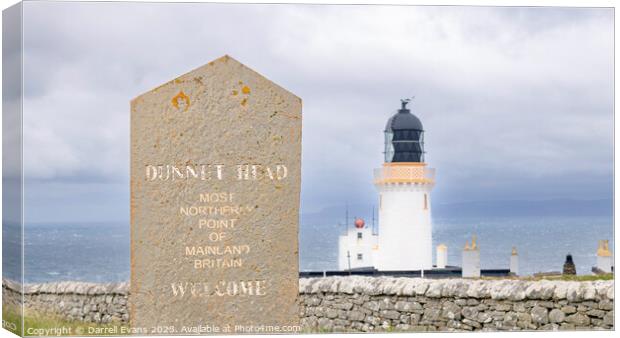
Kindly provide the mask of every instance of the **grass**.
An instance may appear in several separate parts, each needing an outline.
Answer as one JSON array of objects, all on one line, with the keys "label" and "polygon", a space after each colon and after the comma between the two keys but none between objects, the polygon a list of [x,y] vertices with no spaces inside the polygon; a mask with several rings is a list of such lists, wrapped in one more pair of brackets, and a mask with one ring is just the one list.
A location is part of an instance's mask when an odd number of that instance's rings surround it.
[{"label": "grass", "polygon": [[576,281],[585,281],[608,280],[614,280],[614,276],[612,272],[607,274],[597,275],[565,275],[549,277],[543,277],[543,279],[553,279],[557,280]]},{"label": "grass", "polygon": [[17,335],[21,336],[21,327],[22,319],[19,313],[19,309],[5,306],[3,306],[2,317],[2,324],[3,328]]},{"label": "grass", "polygon": [[539,276],[527,277],[521,278],[524,280],[529,280],[533,281],[542,280],[550,280],[573,281],[587,281],[610,280],[614,279],[613,273],[606,273],[608,274],[594,275],[543,275]]},{"label": "grass", "polygon": [[606,273],[608,274],[594,275],[554,275],[528,276],[520,277],[516,276],[500,277],[483,277],[480,279],[489,280],[503,280],[507,279],[528,281],[549,280],[576,281],[587,281],[610,280],[614,280],[614,276],[613,273]]},{"label": "grass", "polygon": [[[58,316],[51,314],[38,313],[30,311],[26,311],[24,318],[24,336],[108,336],[129,335],[128,325],[116,322],[105,324],[88,323],[63,319]],[[16,330],[8,330],[19,335],[21,328],[21,316],[18,310],[4,308],[2,313],[4,321],[16,324]]]}]

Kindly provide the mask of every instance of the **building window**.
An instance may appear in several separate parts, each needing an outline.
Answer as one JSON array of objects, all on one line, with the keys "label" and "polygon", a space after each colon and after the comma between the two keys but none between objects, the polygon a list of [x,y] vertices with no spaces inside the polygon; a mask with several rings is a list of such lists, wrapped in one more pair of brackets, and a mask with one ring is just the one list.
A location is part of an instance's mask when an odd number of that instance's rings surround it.
[{"label": "building window", "polygon": [[379,197],[379,210],[382,210],[382,194],[380,194]]},{"label": "building window", "polygon": [[357,235],[357,239],[362,239],[363,235],[362,232],[358,232]]},{"label": "building window", "polygon": [[357,260],[363,260],[363,254],[359,253],[357,255]]},{"label": "building window", "polygon": [[428,199],[427,194],[424,194],[424,210],[427,210],[428,208]]}]

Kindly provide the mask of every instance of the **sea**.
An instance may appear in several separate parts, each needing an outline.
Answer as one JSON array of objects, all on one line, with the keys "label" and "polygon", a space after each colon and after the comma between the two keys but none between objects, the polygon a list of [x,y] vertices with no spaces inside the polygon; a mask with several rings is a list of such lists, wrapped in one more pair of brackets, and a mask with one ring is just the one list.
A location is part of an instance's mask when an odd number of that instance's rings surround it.
[{"label": "sea", "polygon": [[[571,254],[579,274],[589,274],[596,261],[597,240],[608,238],[613,249],[613,218],[609,216],[565,217],[557,216],[513,217],[463,217],[445,218],[437,217],[433,219],[433,244],[445,243],[448,247],[448,264],[460,266],[462,246],[475,234],[480,248],[482,269],[508,269],[512,246],[517,247],[521,275],[529,275],[539,272],[561,271],[566,255]],[[124,222],[100,223],[27,224],[24,230],[25,282],[32,283],[59,281],[116,282],[129,280],[130,268],[129,224]],[[344,227],[335,221],[305,222],[300,227],[300,271],[337,270],[337,250],[338,236],[344,232]],[[19,280],[21,268],[18,254],[21,239],[19,227],[8,225],[3,232],[3,277]]]}]

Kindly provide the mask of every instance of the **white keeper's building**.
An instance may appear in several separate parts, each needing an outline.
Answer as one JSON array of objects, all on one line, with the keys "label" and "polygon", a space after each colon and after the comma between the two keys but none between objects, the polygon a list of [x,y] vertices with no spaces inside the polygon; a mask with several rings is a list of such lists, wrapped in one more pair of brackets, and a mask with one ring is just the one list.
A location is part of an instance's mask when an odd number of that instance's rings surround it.
[{"label": "white keeper's building", "polygon": [[431,192],[434,185],[434,169],[429,168],[424,161],[424,130],[421,121],[407,109],[408,100],[402,100],[401,109],[388,120],[385,130],[385,161],[381,168],[375,169],[374,176],[374,183],[379,193],[379,225],[377,234],[373,234],[372,229],[368,228],[361,219],[356,220],[354,227],[348,228],[346,234],[339,237],[339,269],[344,270],[375,267],[378,271],[412,270],[433,269],[432,253]]},{"label": "white keeper's building", "polygon": [[339,238],[339,246],[340,250],[339,257],[339,270],[350,270],[364,268],[373,267],[377,252],[378,246],[377,240],[378,236],[374,235],[372,229],[366,226],[364,220],[357,218],[354,223],[354,227],[347,228],[347,233]]}]

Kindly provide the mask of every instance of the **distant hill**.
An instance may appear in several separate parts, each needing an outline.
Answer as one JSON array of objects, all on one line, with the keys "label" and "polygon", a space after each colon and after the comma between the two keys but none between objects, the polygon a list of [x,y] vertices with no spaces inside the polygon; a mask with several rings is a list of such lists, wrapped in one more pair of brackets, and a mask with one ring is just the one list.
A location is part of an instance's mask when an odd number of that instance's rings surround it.
[{"label": "distant hill", "polygon": [[[504,217],[539,216],[613,216],[613,199],[584,200],[564,199],[552,199],[554,200],[531,201],[526,200],[500,201],[482,201],[442,204],[433,204],[433,217]],[[301,214],[301,225],[324,226],[332,229],[337,228],[339,223],[344,224],[346,206],[330,206],[318,212]],[[364,218],[369,226],[371,225],[373,205],[348,205],[350,223],[355,216]],[[377,210],[374,215],[377,217]]]},{"label": "distant hill", "polygon": [[444,204],[437,204],[433,205],[433,216],[440,217],[456,217],[473,216],[477,217],[482,216],[493,217],[504,216],[613,216],[613,199],[585,200],[561,199],[555,199],[553,200],[531,201],[524,200],[502,201],[484,201]]}]

